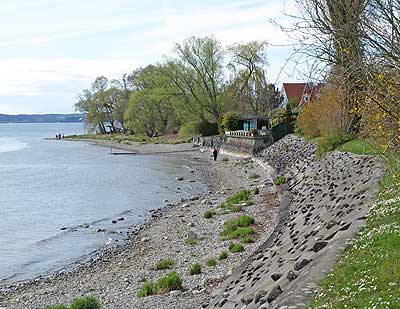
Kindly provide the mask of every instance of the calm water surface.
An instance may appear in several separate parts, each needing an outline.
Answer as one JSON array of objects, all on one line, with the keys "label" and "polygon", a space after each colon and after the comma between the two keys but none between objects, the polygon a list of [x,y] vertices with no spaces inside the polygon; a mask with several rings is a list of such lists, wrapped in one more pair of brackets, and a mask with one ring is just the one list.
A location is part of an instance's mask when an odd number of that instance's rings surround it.
[{"label": "calm water surface", "polygon": [[[165,205],[165,200],[177,201],[182,197],[204,192],[207,186],[200,181],[192,182],[176,182],[176,176],[188,174],[190,162],[176,159],[147,156],[114,156],[109,154],[109,149],[78,142],[44,140],[58,133],[71,134],[83,133],[83,124],[74,124],[0,124],[0,284],[6,284],[20,280],[27,279],[58,270],[104,246],[110,246],[118,239],[123,238],[128,227],[141,222],[149,210]],[[113,224],[112,221],[122,217],[126,220]],[[97,229],[106,229],[107,232],[97,233]]]}]

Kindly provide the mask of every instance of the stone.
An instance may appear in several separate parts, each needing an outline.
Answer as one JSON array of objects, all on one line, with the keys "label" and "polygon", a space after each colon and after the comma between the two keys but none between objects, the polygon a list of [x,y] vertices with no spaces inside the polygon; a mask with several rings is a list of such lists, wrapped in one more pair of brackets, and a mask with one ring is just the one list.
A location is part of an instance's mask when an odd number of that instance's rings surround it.
[{"label": "stone", "polygon": [[175,291],[170,291],[170,294],[168,294],[172,297],[180,296],[182,293],[180,290],[173,290]]},{"label": "stone", "polygon": [[193,230],[189,230],[187,235],[187,239],[194,240],[198,240],[199,238],[198,234]]},{"label": "stone", "polygon": [[254,295],[252,294],[248,294],[246,295],[241,298],[241,302],[246,305],[250,304],[254,299]]},{"label": "stone", "polygon": [[280,273],[275,273],[271,275],[271,277],[274,281],[278,281],[282,276],[282,274]]},{"label": "stone", "polygon": [[119,221],[124,221],[124,217],[122,217],[120,218],[116,219]]},{"label": "stone", "polygon": [[294,271],[289,271],[287,275],[287,279],[290,281],[291,281],[295,280],[298,276]]},{"label": "stone", "polygon": [[264,297],[260,298],[259,302],[261,306],[262,305],[267,303],[267,297]]},{"label": "stone", "polygon": [[254,300],[256,304],[260,301],[260,299],[267,295],[267,291],[265,290],[258,290],[255,295],[255,300]]},{"label": "stone", "polygon": [[176,178],[178,181],[183,181],[184,179],[185,178],[181,176]]},{"label": "stone", "polygon": [[112,224],[116,224],[118,222],[116,220],[112,220]]},{"label": "stone", "polygon": [[200,306],[203,308],[207,308],[209,305],[209,303],[207,302],[204,303]]},{"label": "stone", "polygon": [[328,242],[329,241],[317,241],[313,246],[312,250],[315,252],[318,252],[327,246]]},{"label": "stone", "polygon": [[225,298],[221,300],[218,304],[219,307],[221,307],[225,305],[227,303],[228,299]]},{"label": "stone", "polygon": [[277,285],[273,287],[267,298],[267,302],[270,303],[272,302],[283,292],[280,286],[278,285]]},{"label": "stone", "polygon": [[294,268],[294,270],[298,271],[299,270],[300,270],[305,267],[305,266],[311,262],[311,260],[307,259],[303,259],[295,263]]},{"label": "stone", "polygon": [[68,230],[66,229],[68,228],[64,227],[60,229],[61,231]]}]

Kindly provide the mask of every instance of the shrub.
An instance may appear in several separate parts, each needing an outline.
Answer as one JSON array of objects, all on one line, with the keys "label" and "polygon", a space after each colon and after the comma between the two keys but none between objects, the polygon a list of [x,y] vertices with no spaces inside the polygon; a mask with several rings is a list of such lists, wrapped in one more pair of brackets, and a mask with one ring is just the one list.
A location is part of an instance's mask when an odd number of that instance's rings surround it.
[{"label": "shrub", "polygon": [[87,296],[85,297],[76,299],[72,304],[71,303],[70,309],[100,309],[101,307],[98,301],[95,297],[91,296]]},{"label": "shrub", "polygon": [[158,291],[165,292],[176,290],[178,290],[182,288],[182,280],[179,275],[175,272],[171,272],[158,280],[157,285]]},{"label": "shrub", "polygon": [[229,251],[233,253],[238,253],[244,251],[244,248],[242,244],[237,243],[233,243],[229,245]]},{"label": "shrub", "polygon": [[221,236],[225,237],[227,239],[234,239],[243,237],[254,233],[254,230],[248,226],[254,223],[254,218],[250,216],[244,215],[243,215],[233,219],[226,222],[225,222],[223,231],[221,232]]},{"label": "shrub", "polygon": [[242,210],[242,206],[237,204],[245,203],[247,205],[251,205],[252,203],[250,199],[251,190],[244,190],[236,193],[228,197],[225,202],[221,204],[221,208],[226,208],[234,212],[238,212]]},{"label": "shrub", "polygon": [[218,129],[218,124],[208,122],[208,121],[204,122],[200,122],[193,121],[189,122],[188,122],[181,126],[179,130],[179,135],[186,137],[188,137],[200,135],[206,136],[217,135],[219,134]]},{"label": "shrub", "polygon": [[243,237],[241,240],[241,242],[246,244],[250,243],[254,243],[254,239],[250,237],[246,236],[247,237]]},{"label": "shrub", "polygon": [[198,263],[194,263],[196,264],[191,265],[188,270],[190,275],[194,275],[201,274],[202,272],[201,265]]},{"label": "shrub", "polygon": [[222,251],[219,256],[218,258],[219,260],[223,260],[228,258],[228,252],[224,251]]},{"label": "shrub", "polygon": [[50,306],[44,308],[46,309],[99,309],[102,307],[101,306],[97,299],[93,296],[85,296],[87,297],[79,298],[75,299],[71,305],[69,306],[62,305]]},{"label": "shrub", "polygon": [[240,120],[238,116],[234,113],[230,112],[222,116],[221,126],[223,131],[232,131],[239,130],[240,128]]},{"label": "shrub", "polygon": [[279,186],[286,183],[287,181],[286,177],[282,176],[277,176],[274,181],[275,185]]},{"label": "shrub", "polygon": [[171,259],[163,259],[159,261],[154,267],[155,270],[161,270],[168,269],[173,265],[175,264],[175,261]]},{"label": "shrub", "polygon": [[214,210],[206,210],[208,211],[204,212],[204,218],[209,219],[215,216],[216,215],[216,211]]},{"label": "shrub", "polygon": [[182,281],[179,275],[175,272],[172,272],[159,279],[156,283],[151,281],[146,281],[142,288],[138,291],[137,296],[140,297],[145,297],[156,294],[160,292],[166,292],[176,290],[178,290],[182,288]]},{"label": "shrub", "polygon": [[207,259],[206,265],[210,267],[213,267],[217,265],[217,261],[214,259],[209,259],[208,261]]}]

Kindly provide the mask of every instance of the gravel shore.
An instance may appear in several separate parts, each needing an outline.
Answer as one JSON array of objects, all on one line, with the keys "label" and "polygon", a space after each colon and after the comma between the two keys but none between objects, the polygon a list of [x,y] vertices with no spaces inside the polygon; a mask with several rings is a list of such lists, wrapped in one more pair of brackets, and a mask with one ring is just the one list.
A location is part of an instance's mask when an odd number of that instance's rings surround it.
[{"label": "gravel shore", "polygon": [[[276,223],[279,204],[276,191],[266,170],[250,159],[236,158],[220,155],[217,162],[212,161],[209,151],[201,152],[194,149],[190,144],[174,145],[117,145],[95,140],[95,144],[118,149],[145,154],[182,156],[196,162],[191,173],[195,177],[207,179],[209,190],[206,196],[195,196],[172,207],[165,208],[152,214],[152,220],[135,232],[125,244],[117,249],[101,253],[99,258],[74,270],[12,286],[7,292],[0,293],[0,308],[34,308],[60,304],[68,304],[75,298],[87,295],[93,295],[99,299],[104,308],[199,308],[207,306],[213,296],[213,291],[269,237]],[[218,261],[215,267],[206,267],[206,261],[211,258],[217,259],[220,252],[228,250],[229,245],[233,241],[221,240],[220,234],[224,223],[240,214],[248,214],[255,218],[255,242],[245,246],[246,250],[240,253],[230,253],[227,259]],[[183,281],[183,290],[137,299],[137,293],[147,279],[155,280],[172,271],[179,273]],[[255,189],[258,186],[260,194],[252,195],[253,205],[244,207],[240,213],[225,213],[219,206],[230,195],[244,189]],[[160,259],[172,258],[175,263],[169,270],[154,270],[153,267]],[[202,274],[189,276],[188,267],[194,263],[201,263]],[[203,218],[206,210],[215,210],[217,215],[209,219]],[[187,238],[196,238],[196,244],[188,244]],[[182,182],[190,180],[183,178]]]}]

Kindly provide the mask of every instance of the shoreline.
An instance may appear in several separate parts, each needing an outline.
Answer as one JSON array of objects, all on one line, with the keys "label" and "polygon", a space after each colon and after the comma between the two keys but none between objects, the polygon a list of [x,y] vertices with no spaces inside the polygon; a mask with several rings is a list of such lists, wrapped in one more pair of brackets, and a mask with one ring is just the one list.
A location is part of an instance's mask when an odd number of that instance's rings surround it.
[{"label": "shoreline", "polygon": [[[5,305],[9,308],[33,308],[71,302],[73,298],[81,296],[83,290],[87,289],[85,294],[92,294],[99,298],[105,308],[135,308],[139,306],[158,308],[165,308],[166,304],[180,308],[190,308],[194,304],[205,303],[212,298],[211,291],[220,283],[264,242],[266,237],[273,231],[278,209],[277,200],[272,188],[269,173],[252,161],[230,157],[229,161],[223,163],[221,155],[215,164],[206,153],[194,151],[191,144],[170,145],[160,144],[142,145],[138,143],[134,145],[124,145],[94,140],[79,140],[99,146],[138,152],[139,154],[166,155],[182,156],[197,163],[194,167],[194,174],[206,178],[209,186],[209,195],[195,197],[172,206],[164,206],[150,213],[150,220],[145,220],[141,226],[137,227],[125,242],[114,249],[98,253],[99,257],[76,267],[72,271],[57,273],[47,277],[43,277],[12,285],[11,289],[0,294],[0,308]],[[219,241],[219,232],[226,219],[235,217],[235,214],[221,215],[215,219],[203,219],[203,212],[210,209],[218,210],[219,204],[223,202],[228,195],[250,187],[260,187],[260,195],[256,197],[255,205],[246,208],[246,213],[259,215],[254,218],[261,223],[257,225],[257,237],[256,242],[247,246],[245,253],[231,254],[227,261],[222,261],[214,268],[205,267],[204,253],[216,257],[221,250],[227,250],[227,242]],[[176,264],[170,271],[177,271],[181,273],[185,290],[175,296],[160,295],[137,299],[136,292],[141,286],[143,277],[157,278],[168,272],[162,271],[158,272],[148,269],[148,265],[155,263],[170,253],[163,248],[167,244],[172,249],[176,249],[175,254],[185,256],[177,259]],[[199,244],[193,247],[182,244],[181,239],[193,228],[200,237]],[[188,276],[186,268],[197,260],[203,263],[204,275]],[[127,292],[122,298],[118,292],[104,291],[104,285],[110,285],[111,282]],[[137,264],[133,271],[140,273],[136,275],[127,274],[123,269],[131,269],[129,262],[134,255]],[[80,281],[81,276],[103,278],[91,285]],[[246,176],[256,172],[263,175],[256,180]],[[178,148],[179,152],[167,153],[166,151]],[[214,235],[207,235],[209,230],[214,230]],[[155,250],[158,256],[148,255]],[[261,197],[265,195],[273,199],[267,200]],[[167,231],[174,235],[165,237]],[[112,274],[108,268],[116,268]],[[239,178],[243,183],[234,180]],[[203,247],[200,251],[197,247]]]}]

